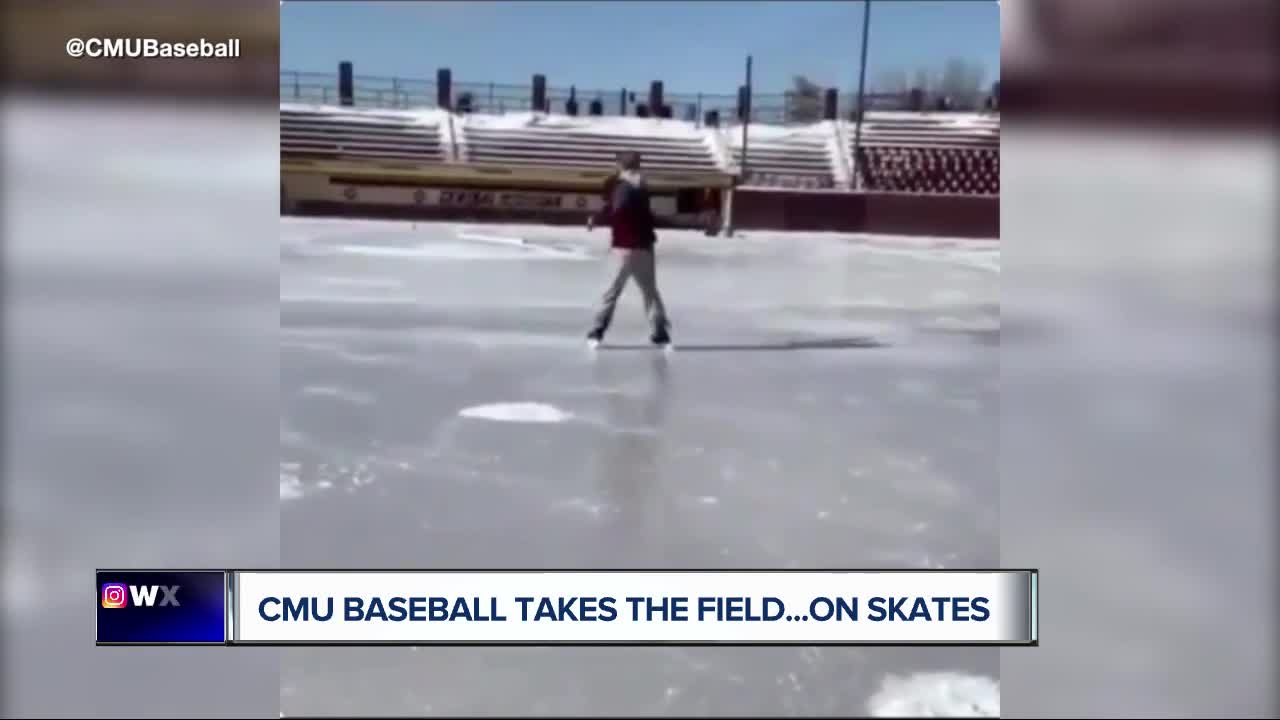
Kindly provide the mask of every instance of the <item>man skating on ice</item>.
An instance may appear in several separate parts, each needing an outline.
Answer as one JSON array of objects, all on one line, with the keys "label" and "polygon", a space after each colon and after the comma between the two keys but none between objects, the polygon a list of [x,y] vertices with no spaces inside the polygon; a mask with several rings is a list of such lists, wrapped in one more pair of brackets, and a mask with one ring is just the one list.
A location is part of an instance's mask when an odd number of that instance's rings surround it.
[{"label": "man skating on ice", "polygon": [[601,342],[610,325],[617,302],[629,279],[634,279],[640,290],[651,330],[651,342],[663,347],[670,343],[668,318],[657,286],[654,247],[656,240],[655,224],[650,205],[650,196],[644,179],[639,171],[640,157],[638,153],[626,152],[619,155],[618,173],[606,182],[605,208],[593,220],[609,223],[611,234],[611,249],[609,255],[610,283],[601,299],[588,340],[594,343]]}]

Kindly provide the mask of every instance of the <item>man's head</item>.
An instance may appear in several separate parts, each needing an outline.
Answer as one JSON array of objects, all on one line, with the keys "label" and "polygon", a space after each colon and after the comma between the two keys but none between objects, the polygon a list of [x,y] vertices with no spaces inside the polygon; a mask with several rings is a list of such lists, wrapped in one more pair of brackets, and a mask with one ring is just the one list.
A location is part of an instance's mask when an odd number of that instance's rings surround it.
[{"label": "man's head", "polygon": [[641,162],[641,157],[638,152],[630,151],[625,151],[618,154],[617,159],[618,168],[624,171],[635,171],[639,170]]}]

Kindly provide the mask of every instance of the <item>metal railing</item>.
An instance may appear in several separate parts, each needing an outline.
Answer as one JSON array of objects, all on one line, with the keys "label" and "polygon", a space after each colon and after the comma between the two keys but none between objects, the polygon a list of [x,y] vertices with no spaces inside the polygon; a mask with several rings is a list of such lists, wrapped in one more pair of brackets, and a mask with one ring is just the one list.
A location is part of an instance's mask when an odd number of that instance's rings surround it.
[{"label": "metal railing", "polygon": [[[439,108],[436,81],[411,78],[355,75],[353,79],[353,103],[355,107],[398,109]],[[571,97],[577,103],[577,115],[589,116],[593,102],[599,102],[602,116],[636,116],[639,105],[648,104],[648,88],[586,89],[549,85],[546,90],[547,111],[559,114],[567,113]],[[461,112],[500,114],[534,110],[532,84],[453,82],[451,103],[454,109]],[[755,93],[752,98],[751,122],[782,125],[813,123],[823,118],[823,98],[800,96],[794,93]],[[739,125],[737,93],[678,93],[664,93],[664,104],[670,107],[672,118],[702,125],[709,111],[716,111],[723,126]],[[338,74],[281,70],[280,75],[280,100],[285,102],[337,105],[340,100]],[[908,93],[872,93],[865,96],[866,111],[907,111],[912,104]],[[839,95],[837,118],[852,119],[858,115],[856,96],[850,93]],[[939,96],[921,97],[922,110],[939,111]],[[956,107],[955,111],[972,112],[982,108]]]},{"label": "metal railing", "polygon": [[[369,76],[354,76],[353,81],[353,104],[358,107],[369,107],[395,109],[437,108],[436,82],[409,78]],[[281,70],[280,75],[280,101],[287,102],[335,105],[341,102],[337,74],[288,71]]]}]

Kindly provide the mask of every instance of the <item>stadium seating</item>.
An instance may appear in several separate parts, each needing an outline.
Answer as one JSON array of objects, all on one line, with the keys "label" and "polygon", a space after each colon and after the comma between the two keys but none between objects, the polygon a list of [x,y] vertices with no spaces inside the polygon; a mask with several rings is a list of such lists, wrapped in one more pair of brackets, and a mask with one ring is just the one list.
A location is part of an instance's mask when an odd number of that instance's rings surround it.
[{"label": "stadium seating", "polygon": [[367,111],[342,110],[334,108],[298,106],[281,106],[280,139],[282,155],[305,158],[342,159],[408,160],[420,162],[445,162],[448,155],[443,137],[442,122],[448,117],[438,111],[419,112]]},{"label": "stadium seating", "polygon": [[724,172],[714,155],[708,136],[690,124],[678,121],[628,118],[564,118],[522,114],[498,116],[470,115],[460,119],[457,124],[460,161],[480,165],[590,168],[612,168],[620,151],[638,151],[643,155],[645,168],[658,172],[693,172],[720,173]]},{"label": "stadium seating", "polygon": [[[762,125],[749,127],[745,185],[751,187],[772,187],[792,189],[830,189],[837,186],[835,164],[840,161],[832,156],[831,149],[835,131],[832,123],[819,123],[814,125],[800,128],[786,128]],[[743,164],[742,133],[740,127],[725,130],[724,135],[735,163],[741,168]]]},{"label": "stadium seating", "polygon": [[[859,155],[863,189],[876,191],[938,194],[999,195],[999,119],[995,116],[956,115],[946,114],[868,113],[862,125]],[[850,158],[854,152],[854,132],[851,124],[846,128]]]},{"label": "stadium seating", "polygon": [[[649,118],[575,117],[527,113],[500,115],[454,115],[442,110],[401,111],[281,104],[281,152],[285,158],[403,161],[498,167],[601,169],[612,167],[619,151],[640,151],[647,169],[659,173],[734,175],[742,171],[742,127],[702,128],[688,121]],[[751,125],[744,186],[797,190],[861,189],[874,192],[999,196],[999,116],[950,113],[868,112],[863,121],[859,138],[854,122],[830,121],[795,127]],[[855,145],[859,158],[860,184],[851,178]]]}]

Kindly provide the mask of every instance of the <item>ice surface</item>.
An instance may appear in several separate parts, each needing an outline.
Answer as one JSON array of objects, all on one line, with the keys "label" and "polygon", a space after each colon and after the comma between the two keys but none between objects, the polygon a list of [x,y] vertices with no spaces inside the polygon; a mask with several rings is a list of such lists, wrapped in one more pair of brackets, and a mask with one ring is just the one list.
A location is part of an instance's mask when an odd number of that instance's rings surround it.
[{"label": "ice surface", "polygon": [[[518,568],[964,567],[997,565],[998,248],[990,243],[816,234],[747,233],[731,239],[674,231],[661,233],[658,269],[679,352],[587,351],[583,342],[594,302],[605,287],[604,233],[570,228],[283,219],[281,265],[281,563],[289,567]],[[862,714],[890,676],[915,679],[905,687],[921,696],[946,696],[951,677],[997,677],[998,651],[954,648],[652,648],[289,649],[282,656],[282,708],[286,714]],[[631,288],[623,297],[608,343],[647,348],[640,301]],[[496,418],[556,418],[564,422],[499,422],[466,415]],[[521,238],[520,245],[466,239],[478,235]]]},{"label": "ice surface", "polygon": [[[203,697],[200,713],[224,717],[261,717],[275,706],[278,695],[277,653],[210,653],[201,648],[124,648],[106,653],[93,646],[94,620],[86,593],[96,567],[270,567],[278,565],[279,498],[270,491],[270,467],[278,451],[269,427],[278,413],[278,275],[270,242],[262,243],[262,222],[277,206],[278,116],[242,105],[206,106],[164,100],[61,94],[44,96],[7,95],[0,111],[5,141],[3,172],[5,299],[3,546],[0,567],[0,654],[5,664],[0,709],[6,717],[140,717],[190,713],[192,697]],[[212,686],[236,691],[209,695]]]}]

